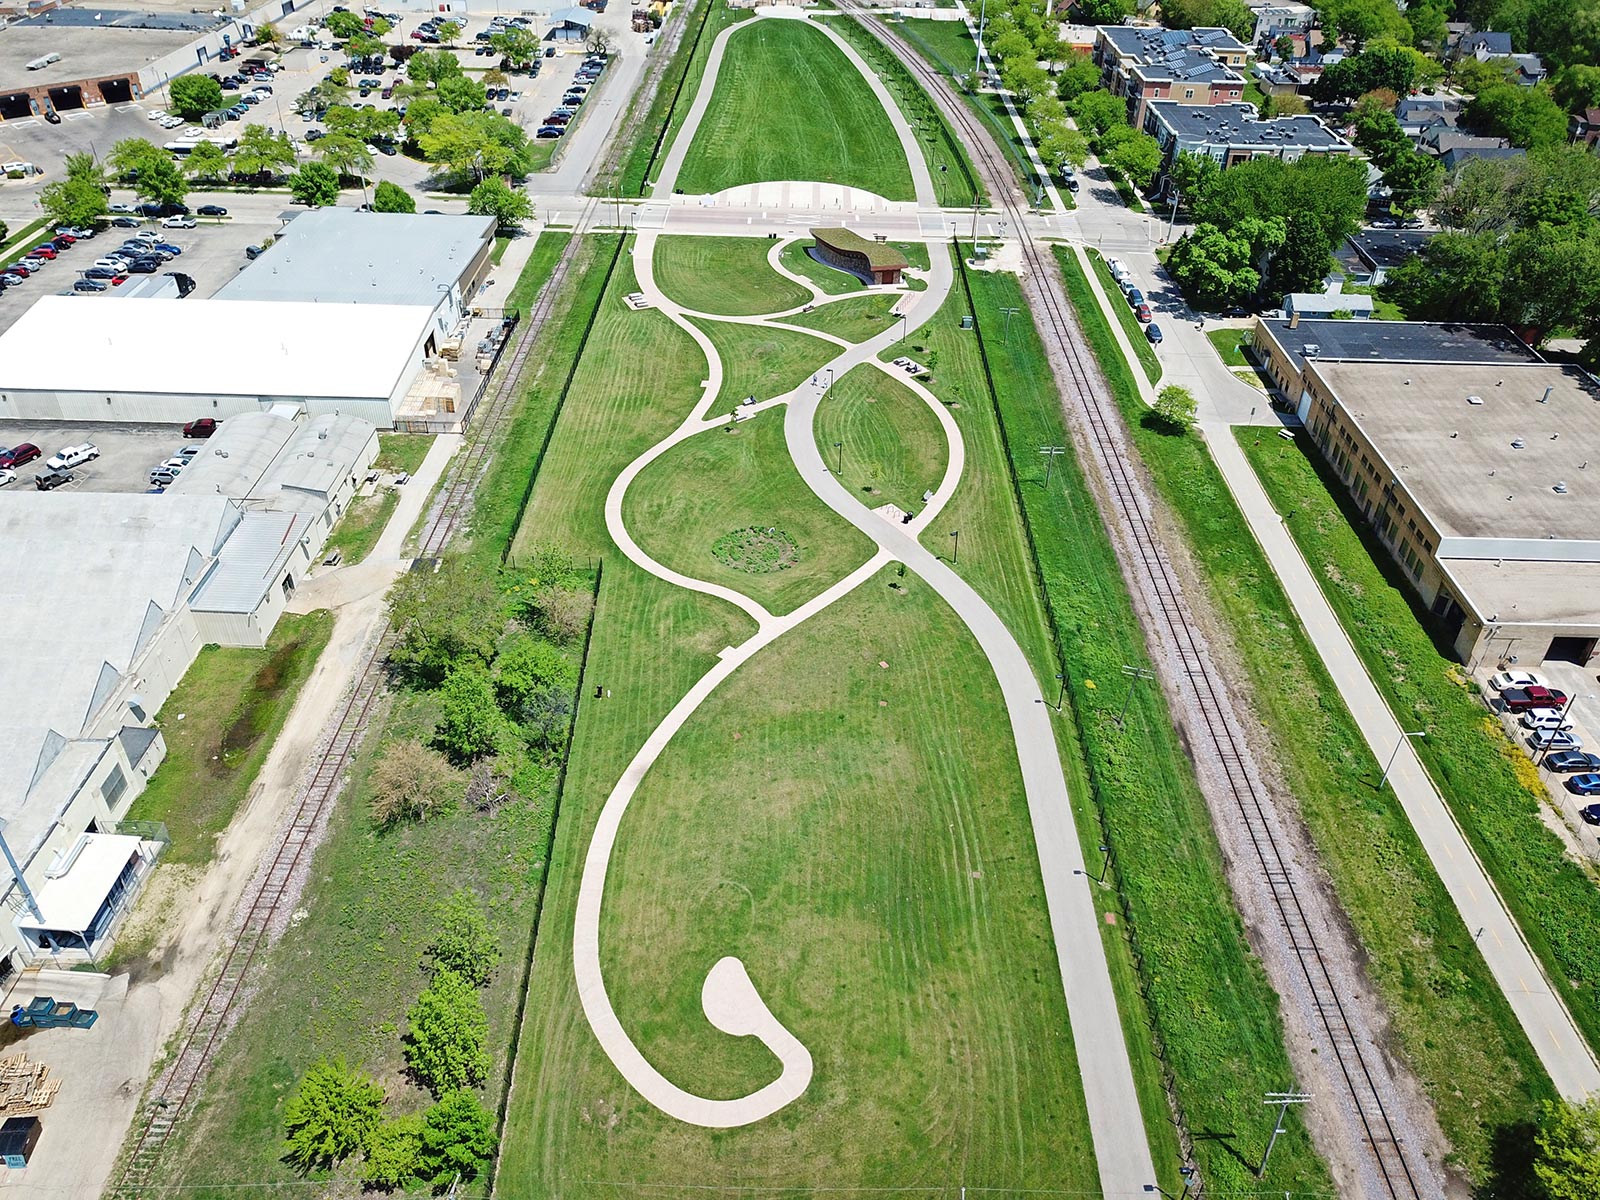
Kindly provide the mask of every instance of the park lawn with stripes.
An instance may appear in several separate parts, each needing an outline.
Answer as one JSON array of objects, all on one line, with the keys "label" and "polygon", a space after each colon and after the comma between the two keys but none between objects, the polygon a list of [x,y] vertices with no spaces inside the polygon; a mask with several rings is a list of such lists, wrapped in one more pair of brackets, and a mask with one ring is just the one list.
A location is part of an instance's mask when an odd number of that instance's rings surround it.
[{"label": "park lawn with stripes", "polygon": [[[1277,752],[1276,759],[1367,957],[1365,965],[1386,1005],[1398,1054],[1422,1082],[1452,1149],[1450,1165],[1480,1184],[1496,1171],[1496,1146],[1530,1117],[1552,1086],[1401,809],[1375,790],[1382,771],[1367,747],[1202,440],[1169,435],[1147,415],[1133,377],[1073,255],[1057,252],[1063,275],[1142,461],[1179,522],[1252,689],[1252,697]],[[1391,658],[1401,639],[1387,633],[1368,665],[1403,677],[1429,674],[1415,667],[1393,672]],[[1272,451],[1247,449],[1257,464],[1306,460],[1272,436]],[[1352,533],[1336,513],[1317,512],[1316,526]],[[1370,599],[1384,590],[1377,580],[1360,579],[1353,588]],[[1432,703],[1413,718],[1432,727],[1440,718]],[[1358,579],[1350,563],[1340,563],[1338,578]],[[1474,774],[1474,793],[1488,792],[1481,770]],[[1277,497],[1286,512],[1302,499]],[[1303,513],[1318,509],[1308,494]]]},{"label": "park lawn with stripes", "polygon": [[[784,437],[784,410],[773,408],[747,421],[710,429],[669,449],[640,473],[624,496],[624,522],[642,549],[664,565],[690,577],[726,586],[755,600],[777,615],[792,611],[869,559],[875,548],[867,536],[832,513],[805,485],[788,455]],[[771,561],[743,563],[728,544],[741,542],[741,530],[769,549]]]},{"label": "park lawn with stripes", "polygon": [[916,198],[910,168],[888,116],[860,72],[825,34],[801,20],[756,20],[730,35],[708,107],[676,183],[685,193],[702,194],[762,181],[816,181],[864,189],[889,200],[908,201]]},{"label": "park lawn with stripes", "polygon": [[866,341],[890,328],[890,311],[901,298],[898,294],[875,293],[821,304],[808,313],[803,313],[784,318],[785,323],[817,330],[854,343]]},{"label": "park lawn with stripes", "polygon": [[882,371],[864,364],[853,369],[830,388],[818,407],[814,428],[818,448],[841,482],[871,509],[888,503],[914,514],[923,510],[923,493],[936,489],[944,476],[949,455],[944,432],[922,398]]},{"label": "park lawn with stripes", "polygon": [[779,255],[779,262],[792,272],[808,279],[829,295],[838,295],[867,291],[867,286],[858,276],[820,263],[807,252],[807,248],[815,244],[809,236],[795,238],[785,244]]},{"label": "park lawn with stripes", "polygon": [[840,353],[839,345],[804,333],[763,325],[690,318],[712,341],[724,370],[722,387],[708,414],[716,417],[730,413],[749,395],[760,402],[781,395],[806,382],[817,370]]},{"label": "park lawn with stripes", "polygon": [[[957,619],[920,581],[886,570],[755,657],[705,701],[644,781],[622,826],[602,920],[601,949],[611,997],[624,1026],[659,1070],[694,1093],[738,1095],[768,1083],[776,1066],[756,1040],[728,1038],[706,1024],[698,1000],[707,967],[725,953],[741,956],[770,1008],[813,1052],[817,1074],[803,1097],[751,1128],[712,1131],[667,1118],[630,1091],[595,1044],[572,992],[569,911],[556,898],[570,895],[594,810],[621,767],[620,754],[595,776],[592,735],[621,697],[585,702],[572,784],[584,778],[583,816],[567,807],[555,870],[574,876],[552,887],[497,1190],[504,1196],[632,1197],[651,1187],[757,1186],[787,1196],[823,1189],[943,1187],[953,1179],[1017,1194],[1029,1189],[1093,1190],[1096,1185],[1080,1091],[1018,771],[991,669]],[[604,594],[597,635],[620,616],[653,631],[650,653],[686,663],[678,637],[698,636],[702,670],[718,637],[608,610],[615,594]],[[663,684],[657,707],[688,685],[685,677],[669,685],[654,662],[617,675],[632,693],[638,673]],[[639,660],[637,634],[591,652],[592,665],[616,653]]]},{"label": "park lawn with stripes", "polygon": [[725,316],[755,316],[800,307],[812,299],[808,290],[773,270],[767,256],[775,243],[765,238],[678,236],[658,237],[653,265],[656,282],[671,300],[693,311]]}]

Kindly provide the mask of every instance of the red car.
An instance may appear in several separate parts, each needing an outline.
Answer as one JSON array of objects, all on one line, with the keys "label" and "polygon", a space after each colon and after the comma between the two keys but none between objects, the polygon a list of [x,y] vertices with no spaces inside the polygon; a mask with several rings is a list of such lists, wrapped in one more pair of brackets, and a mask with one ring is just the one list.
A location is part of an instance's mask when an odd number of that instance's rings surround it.
[{"label": "red car", "polygon": [[118,286],[126,282],[129,277],[126,273],[119,273],[108,280],[113,287]]},{"label": "red car", "polygon": [[1153,318],[1152,311],[1147,303],[1141,303],[1136,307],[1135,312],[1136,319],[1141,323],[1149,323]]},{"label": "red car", "polygon": [[32,271],[19,262],[11,265],[4,270],[26,278],[31,275]]},{"label": "red car", "polygon": [[50,260],[56,259],[58,255],[58,250],[53,244],[47,243],[34,248],[30,253],[37,255]]},{"label": "red car", "polygon": [[182,431],[184,437],[202,439],[208,438],[216,432],[217,422],[214,418],[202,418],[186,423]]},{"label": "red car", "polygon": [[1535,685],[1527,688],[1505,690],[1500,696],[1508,711],[1519,712],[1534,708],[1548,708],[1559,709],[1565,706],[1568,698],[1566,694],[1558,689],[1548,688]]},{"label": "red car", "polygon": [[37,446],[30,443],[22,443],[10,449],[0,451],[0,468],[15,468],[41,457],[41,452]]}]

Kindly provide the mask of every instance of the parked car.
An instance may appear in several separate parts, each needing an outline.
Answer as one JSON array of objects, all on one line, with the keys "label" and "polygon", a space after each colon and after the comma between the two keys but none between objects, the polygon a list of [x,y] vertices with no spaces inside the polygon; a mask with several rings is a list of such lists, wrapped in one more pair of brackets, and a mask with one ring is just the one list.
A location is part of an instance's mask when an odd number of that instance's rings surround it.
[{"label": "parked car", "polygon": [[1586,823],[1593,825],[1600,825],[1600,804],[1592,804],[1584,807],[1579,810],[1579,816]]},{"label": "parked car", "polygon": [[46,465],[52,470],[66,470],[80,466],[99,457],[100,453],[94,443],[86,443],[66,447],[48,460]]},{"label": "parked car", "polygon": [[1152,344],[1160,344],[1163,340],[1164,335],[1158,324],[1153,322],[1145,326],[1145,335],[1148,341]]},{"label": "parked car", "polygon": [[52,243],[45,243],[31,250],[32,255],[38,256],[49,260],[53,260],[58,257],[59,251],[57,247]]},{"label": "parked car", "polygon": [[75,477],[71,472],[51,472],[35,476],[36,489],[41,490],[52,490],[74,481]]},{"label": "parked car", "polygon": [[543,125],[535,132],[536,139],[553,139],[562,137],[565,131],[563,127],[556,125]]},{"label": "parked car", "polygon": [[134,206],[124,203],[113,203],[108,206],[108,211],[112,214],[133,214],[136,210]]},{"label": "parked car", "polygon": [[208,217],[223,217],[228,215],[228,209],[222,206],[213,204],[206,204],[199,207],[196,211],[197,215]]},{"label": "parked car", "polygon": [[0,488],[15,482],[17,476],[15,471],[10,469],[0,469]]},{"label": "parked car", "polygon": [[20,261],[11,265],[7,270],[12,274],[20,277],[24,279],[31,277],[34,272],[24,261]]},{"label": "parked car", "polygon": [[119,274],[121,269],[111,266],[97,264],[84,272],[84,278],[91,281],[107,281]]},{"label": "parked car", "polygon": [[73,282],[73,291],[82,293],[106,292],[108,284],[102,280],[84,277]]},{"label": "parked car", "polygon": [[24,281],[24,276],[11,270],[0,273],[0,288],[7,288],[21,285]]},{"label": "parked car", "polygon": [[1147,302],[1141,290],[1136,287],[1130,287],[1126,293],[1126,298],[1130,307],[1136,309]]},{"label": "parked car", "polygon": [[0,468],[17,468],[40,457],[42,453],[37,446],[31,443],[22,443],[9,449],[0,450]]},{"label": "parked car", "polygon": [[207,439],[215,433],[218,423],[215,418],[201,418],[186,423],[183,427],[182,433],[185,438]]},{"label": "parked car", "polygon": [[165,487],[175,481],[181,469],[174,469],[163,465],[151,471],[148,478],[150,484]]},{"label": "parked car", "polygon": [[1136,318],[1139,322],[1148,324],[1153,318],[1153,314],[1148,303],[1142,303],[1137,305],[1134,311]]},{"label": "parked car", "polygon": [[[1574,794],[1586,796],[1600,795],[1600,773],[1584,773],[1571,776],[1564,781],[1565,789]],[[1589,824],[1600,824],[1600,819],[1591,819],[1587,814],[1584,818]],[[1600,805],[1592,805],[1582,811],[1585,815],[1590,810],[1600,810]]]},{"label": "parked car", "polygon": [[43,270],[46,265],[48,265],[48,260],[36,255],[29,255],[21,259],[17,265],[23,266],[31,272],[36,273]]},{"label": "parked car", "polygon": [[1553,753],[1546,757],[1542,765],[1552,772],[1564,773],[1571,772],[1589,772],[1600,773],[1600,754],[1577,751]]},{"label": "parked car", "polygon": [[1523,689],[1534,686],[1547,687],[1549,682],[1543,677],[1535,673],[1526,671],[1504,671],[1491,676],[1488,681],[1488,686],[1497,694],[1502,693],[1509,689]]},{"label": "parked car", "polygon": [[136,218],[129,216],[120,216],[112,219],[110,223],[112,227],[121,228],[129,228],[136,229],[140,227],[141,222]]},{"label": "parked car", "polygon": [[1582,740],[1569,731],[1555,730],[1536,730],[1529,733],[1525,739],[1530,749],[1536,751],[1542,750],[1551,751],[1582,750]]},{"label": "parked car", "polygon": [[1534,708],[1563,708],[1568,698],[1566,694],[1558,689],[1550,688],[1538,685],[1534,685],[1524,688],[1509,688],[1500,696],[1507,711],[1518,712]]},{"label": "parked car", "polygon": [[1568,730],[1572,728],[1572,723],[1560,709],[1535,708],[1524,711],[1519,718],[1518,724],[1525,729],[1536,729]]},{"label": "parked car", "polygon": [[162,220],[162,225],[167,228],[179,228],[192,229],[197,226],[196,220],[192,217],[180,215],[173,215]]}]

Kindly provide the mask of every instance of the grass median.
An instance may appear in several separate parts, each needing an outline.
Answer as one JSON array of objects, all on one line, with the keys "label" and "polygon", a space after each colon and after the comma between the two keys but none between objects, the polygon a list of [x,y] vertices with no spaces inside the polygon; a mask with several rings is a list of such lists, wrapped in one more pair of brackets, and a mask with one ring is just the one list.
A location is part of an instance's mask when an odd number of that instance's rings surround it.
[{"label": "grass median", "polygon": [[1117,316],[1125,335],[1132,346],[1146,376],[1151,383],[1159,381],[1163,370],[1145,334],[1145,327],[1139,323],[1133,310],[1124,302],[1122,291],[1101,254],[1096,249],[1088,249],[1088,257],[1093,265],[1099,282]]},{"label": "grass median", "polygon": [[1210,602],[1224,623],[1251,687],[1251,700],[1270,733],[1278,767],[1293,794],[1368,958],[1366,965],[1383,999],[1407,1065],[1420,1078],[1454,1149],[1453,1165],[1476,1182],[1488,1177],[1496,1134],[1532,1116],[1538,1101],[1552,1095],[1547,1078],[1402,811],[1375,792],[1380,771],[1200,438],[1172,435],[1147,417],[1135,380],[1071,255],[1059,257],[1085,333],[1129,427],[1132,441],[1202,568]]},{"label": "grass median", "polygon": [[662,236],[657,239],[653,268],[658,286],[670,299],[692,311],[724,316],[756,316],[802,306],[810,299],[809,291],[773,270],[767,257],[774,243],[765,237],[730,237]]}]

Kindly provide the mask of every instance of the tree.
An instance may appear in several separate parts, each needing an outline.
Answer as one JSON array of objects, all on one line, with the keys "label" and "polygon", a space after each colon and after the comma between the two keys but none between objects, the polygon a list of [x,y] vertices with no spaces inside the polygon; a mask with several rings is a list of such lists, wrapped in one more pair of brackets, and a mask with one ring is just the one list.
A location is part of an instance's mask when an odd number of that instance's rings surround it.
[{"label": "tree", "polygon": [[1282,219],[1268,221],[1251,219],[1225,230],[1208,223],[1200,223],[1174,245],[1167,261],[1167,268],[1191,303],[1201,311],[1219,311],[1242,302],[1259,291],[1261,277],[1256,265],[1261,258],[1274,252],[1282,245],[1285,234]]},{"label": "tree", "polygon": [[1125,126],[1128,118],[1126,105],[1123,100],[1101,89],[1082,93],[1069,103],[1069,107],[1080,129],[1084,130],[1092,140],[1100,138],[1109,130],[1118,126]]},{"label": "tree", "polygon": [[391,1191],[404,1186],[415,1176],[422,1142],[425,1115],[416,1113],[390,1119],[379,1124],[369,1136],[366,1146],[362,1178],[363,1185],[377,1190]]},{"label": "tree", "polygon": [[500,948],[490,930],[482,906],[470,891],[457,891],[440,906],[439,933],[427,951],[433,969],[454,971],[473,986],[480,988],[487,985],[500,958]]},{"label": "tree", "polygon": [[171,161],[168,153],[144,138],[131,138],[116,142],[107,159],[114,178],[125,180],[136,176],[153,164],[164,160]]},{"label": "tree", "polygon": [[486,102],[485,86],[479,81],[461,75],[447,77],[438,82],[436,94],[439,101],[445,108],[454,113],[462,113],[484,109]]},{"label": "tree", "polygon": [[1405,47],[1378,45],[1328,66],[1313,86],[1313,98],[1321,102],[1336,102],[1353,98],[1377,89],[1386,89],[1400,96],[1409,95],[1419,83],[1419,56]]},{"label": "tree", "polygon": [[1109,152],[1108,161],[1137,187],[1147,187],[1160,167],[1163,155],[1159,143],[1151,135],[1140,132],[1121,139]]},{"label": "tree", "polygon": [[171,81],[169,87],[170,99],[174,112],[183,117],[192,119],[222,107],[223,90],[218,80],[208,75],[193,74],[181,76]]},{"label": "tree", "polygon": [[1317,289],[1331,264],[1331,252],[1344,238],[1331,236],[1328,215],[1312,211],[1295,211],[1286,218],[1284,243],[1269,263],[1269,285],[1275,295]]},{"label": "tree", "polygon": [[500,229],[512,229],[518,227],[522,221],[532,216],[533,208],[532,202],[526,194],[510,187],[497,175],[484,180],[473,189],[468,199],[468,212],[474,215],[491,215],[496,217]]},{"label": "tree", "polygon": [[1442,232],[1429,241],[1421,256],[1410,260],[1390,274],[1385,288],[1414,319],[1441,321],[1493,321],[1499,319],[1502,292],[1508,272],[1503,241],[1493,232],[1476,233]]},{"label": "tree", "polygon": [[518,26],[507,26],[506,28],[492,35],[489,40],[489,45],[513,66],[521,66],[531,62],[540,52],[539,39],[531,30]]},{"label": "tree", "polygon": [[336,39],[346,40],[363,32],[365,28],[362,18],[353,12],[345,11],[335,11],[328,14],[324,19],[323,24]]},{"label": "tree", "polygon": [[1561,1100],[1543,1102],[1534,1144],[1533,1173],[1547,1200],[1589,1200],[1600,1195],[1600,1099],[1591,1098],[1581,1105]]},{"label": "tree", "polygon": [[397,213],[416,213],[415,199],[403,188],[388,180],[381,180],[377,184],[373,194],[373,207],[376,212]]},{"label": "tree", "polygon": [[1600,333],[1600,239],[1570,226],[1559,228],[1538,226],[1521,229],[1506,241],[1507,274],[1501,299],[1501,317],[1510,324],[1533,331],[1538,341],[1560,328],[1573,328],[1584,334]]},{"label": "tree", "polygon": [[403,1057],[413,1073],[435,1096],[481,1083],[488,1074],[490,1063],[485,1044],[489,1027],[480,997],[470,982],[450,968],[440,968],[408,1013]]},{"label": "tree", "polygon": [[217,180],[223,178],[228,168],[227,154],[213,142],[205,141],[196,144],[187,157],[184,163],[185,170],[195,180]]},{"label": "tree", "polygon": [[165,205],[177,204],[183,201],[188,191],[188,183],[172,158],[163,153],[162,157],[151,161],[142,168],[134,186],[136,194],[144,200]]},{"label": "tree", "polygon": [[424,1113],[421,1146],[417,1159],[416,1174],[436,1188],[445,1186],[457,1178],[464,1182],[475,1178],[492,1157],[495,1146],[493,1115],[469,1092],[455,1091],[442,1097]]},{"label": "tree", "polygon": [[492,68],[483,74],[482,83],[487,87],[497,87],[505,85],[509,82],[507,75],[498,68]]},{"label": "tree", "polygon": [[1054,84],[1049,72],[1029,58],[1014,60],[1005,64],[1001,73],[1003,87],[1014,94],[1024,108],[1037,97],[1053,95]]},{"label": "tree", "polygon": [[1265,95],[1261,112],[1264,119],[1285,116],[1303,115],[1309,113],[1309,105],[1305,98],[1296,93],[1282,93],[1284,94]]},{"label": "tree", "polygon": [[1135,7],[1131,0],[1077,0],[1074,8],[1077,21],[1086,25],[1120,25],[1135,12]]},{"label": "tree", "polygon": [[39,203],[54,224],[82,226],[90,225],[108,213],[107,197],[100,187],[85,180],[68,178],[53,182],[42,189],[39,198]]},{"label": "tree", "polygon": [[321,161],[342,177],[358,177],[364,180],[373,165],[373,157],[363,141],[346,134],[329,135],[317,145]]},{"label": "tree", "polygon": [[1450,18],[1451,6],[1436,0],[1416,0],[1407,5],[1404,15],[1411,28],[1413,45],[1438,50],[1443,48],[1447,37],[1447,22]]},{"label": "tree", "polygon": [[429,119],[427,128],[414,130],[414,136],[426,159],[457,175],[473,172],[481,176],[491,174],[510,174],[520,176],[526,173],[527,137],[522,127],[496,113],[480,111],[459,114],[441,110]]},{"label": "tree", "polygon": [[413,82],[436,85],[443,79],[463,75],[463,70],[459,60],[454,53],[444,50],[418,52],[411,56],[406,65],[406,74]]},{"label": "tree", "polygon": [[66,178],[87,182],[100,188],[105,182],[105,172],[93,154],[88,152],[69,153],[64,160],[64,174]]},{"label": "tree", "polygon": [[393,30],[393,26],[387,19],[381,16],[374,16],[367,28],[370,35],[376,39],[380,39]]},{"label": "tree", "polygon": [[289,177],[289,187],[292,195],[297,202],[313,207],[337,204],[339,194],[339,178],[332,168],[321,162],[311,162],[303,165]]},{"label": "tree", "polygon": [[504,722],[496,703],[493,686],[487,668],[478,660],[468,659],[453,665],[441,686],[441,716],[435,731],[435,743],[450,759],[459,764],[468,763],[495,750],[500,743]]},{"label": "tree", "polygon": [[1087,158],[1089,149],[1087,140],[1081,132],[1068,126],[1064,119],[1042,125],[1037,139],[1037,145],[1042,158],[1048,168],[1059,174],[1069,165],[1080,169]]},{"label": "tree", "polygon": [[1163,22],[1172,28],[1218,27],[1226,28],[1242,41],[1249,43],[1254,32],[1255,18],[1241,0],[1166,0],[1162,5]]},{"label": "tree", "polygon": [[1551,78],[1551,94],[1553,99],[1570,113],[1580,113],[1591,107],[1600,106],[1600,66],[1579,64],[1560,67]]},{"label": "tree", "polygon": [[329,135],[345,135],[364,143],[395,133],[400,125],[400,115],[395,110],[371,108],[357,108],[346,105],[340,105],[328,110],[324,122]]},{"label": "tree", "polygon": [[454,20],[446,20],[437,27],[437,33],[443,45],[452,46],[463,31],[463,26],[461,22]]},{"label": "tree", "polygon": [[1155,415],[1170,428],[1177,431],[1186,431],[1193,426],[1196,412],[1196,400],[1188,389],[1178,385],[1168,385],[1160,390],[1153,408]]},{"label": "tree", "polygon": [[362,1147],[380,1120],[384,1099],[383,1091],[374,1080],[348,1067],[343,1059],[321,1060],[308,1069],[296,1093],[286,1103],[284,1113],[287,1140],[285,1158],[301,1172],[334,1165]]},{"label": "tree", "polygon": [[1073,51],[1057,76],[1057,97],[1068,104],[1078,96],[1098,87],[1101,76],[1100,69],[1086,51]]},{"label": "tree", "polygon": [[1462,121],[1487,134],[1506,138],[1515,146],[1537,149],[1559,146],[1566,142],[1568,124],[1567,115],[1552,99],[1544,85],[1528,89],[1507,82],[1482,89],[1463,109]]},{"label": "tree", "polygon": [[1411,28],[1398,8],[1391,0],[1324,0],[1317,5],[1324,29],[1335,28],[1341,40],[1348,40],[1358,49],[1370,41],[1386,36],[1400,43],[1408,42],[1412,36]]},{"label": "tree", "polygon": [[258,44],[269,47],[278,45],[282,39],[281,34],[276,24],[269,22],[263,22],[255,28],[255,39]]},{"label": "tree", "polygon": [[1398,213],[1409,214],[1418,212],[1432,204],[1438,194],[1444,172],[1439,162],[1407,145],[1391,157],[1383,170],[1384,183],[1390,189],[1392,206]]},{"label": "tree", "polygon": [[1211,156],[1181,151],[1168,169],[1167,180],[1169,187],[1177,190],[1182,207],[1190,212],[1210,191],[1221,171],[1220,164]]},{"label": "tree", "polygon": [[1296,53],[1296,45],[1292,36],[1286,34],[1278,37],[1273,44],[1274,53],[1279,58],[1285,60],[1292,59]]},{"label": "tree", "polygon": [[366,57],[383,55],[385,48],[381,39],[367,32],[361,32],[349,39],[345,47],[346,51],[353,56]]},{"label": "tree", "polygon": [[400,739],[390,743],[373,767],[370,785],[369,812],[374,824],[385,826],[404,820],[424,820],[454,806],[463,789],[461,774],[435,751],[413,739]]},{"label": "tree", "polygon": [[293,167],[296,161],[296,153],[291,140],[286,132],[275,132],[262,125],[252,124],[244,128],[232,156],[233,170],[246,178],[274,175]]},{"label": "tree", "polygon": [[453,667],[471,660],[484,667],[495,658],[495,648],[505,624],[500,593],[491,578],[461,568],[454,559],[448,559],[440,570],[433,573],[409,572],[401,576],[389,594],[389,618],[398,635],[389,661],[415,685],[438,686]]}]

